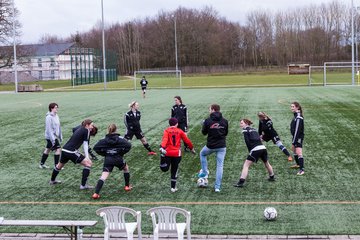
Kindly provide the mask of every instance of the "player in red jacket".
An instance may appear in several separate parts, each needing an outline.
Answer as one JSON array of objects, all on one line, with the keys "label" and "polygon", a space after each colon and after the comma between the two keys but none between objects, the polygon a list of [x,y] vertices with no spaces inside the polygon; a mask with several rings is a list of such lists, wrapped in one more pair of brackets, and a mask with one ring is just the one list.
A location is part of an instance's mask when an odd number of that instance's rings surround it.
[{"label": "player in red jacket", "polygon": [[171,166],[171,192],[176,192],[177,190],[176,186],[178,169],[181,159],[181,140],[188,146],[192,153],[195,153],[193,145],[191,141],[183,130],[177,128],[178,124],[178,120],[175,118],[169,118],[169,125],[171,126],[164,130],[163,138],[162,139],[160,151],[161,153],[160,169],[164,172],[168,171]]}]

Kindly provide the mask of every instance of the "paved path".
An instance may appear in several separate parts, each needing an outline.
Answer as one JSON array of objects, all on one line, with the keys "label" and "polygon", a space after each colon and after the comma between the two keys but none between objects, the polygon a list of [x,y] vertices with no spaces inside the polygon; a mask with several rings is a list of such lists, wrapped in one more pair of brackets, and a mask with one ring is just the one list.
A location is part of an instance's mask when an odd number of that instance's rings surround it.
[{"label": "paved path", "polygon": [[[331,240],[360,240],[360,235],[193,235],[191,239],[198,240],[225,240],[248,239],[266,239],[270,240],[293,239],[320,239],[322,240],[326,239]],[[0,240],[7,240],[11,239],[16,240],[67,240],[71,238],[68,235],[64,234],[48,234],[26,233],[21,234],[15,233],[2,233],[0,236]],[[103,240],[103,235],[101,234],[84,234],[82,240]],[[143,240],[148,240],[153,239],[150,235],[143,235]],[[173,237],[165,237],[159,239],[165,239],[174,240],[178,238]],[[117,237],[112,239],[126,240],[125,237]],[[137,236],[134,236],[134,239],[137,239]]]}]

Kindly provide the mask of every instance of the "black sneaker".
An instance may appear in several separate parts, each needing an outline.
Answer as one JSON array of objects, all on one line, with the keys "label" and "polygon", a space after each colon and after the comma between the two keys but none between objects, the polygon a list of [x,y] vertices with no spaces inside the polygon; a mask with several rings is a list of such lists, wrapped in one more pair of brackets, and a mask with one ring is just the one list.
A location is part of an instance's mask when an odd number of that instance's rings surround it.
[{"label": "black sneaker", "polygon": [[58,180],[51,181],[50,179],[49,184],[52,185],[60,184],[63,182]]},{"label": "black sneaker", "polygon": [[275,175],[271,176],[269,176],[268,179],[268,181],[275,181]]},{"label": "black sneaker", "polygon": [[233,185],[235,187],[239,187],[240,188],[244,187],[244,182],[240,182],[240,180],[238,183]]}]

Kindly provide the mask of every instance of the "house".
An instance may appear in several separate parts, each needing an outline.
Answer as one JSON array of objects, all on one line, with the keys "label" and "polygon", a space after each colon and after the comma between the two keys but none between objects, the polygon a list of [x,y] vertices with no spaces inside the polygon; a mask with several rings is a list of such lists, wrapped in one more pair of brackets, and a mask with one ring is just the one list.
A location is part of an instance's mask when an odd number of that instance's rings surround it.
[{"label": "house", "polygon": [[[20,76],[19,82],[29,79],[34,80],[73,80],[78,78],[85,79],[92,79],[94,76],[94,70],[99,68],[95,62],[94,49],[77,47],[75,43],[56,43],[52,44],[42,44],[20,45],[17,48],[17,70],[19,73],[18,77]],[[11,62],[10,66],[0,68],[0,82],[6,78],[1,76],[9,76],[9,73],[13,73],[13,67]],[[6,61],[4,58],[0,60],[0,65],[4,65]],[[8,48],[10,47],[2,47],[2,49]]]}]

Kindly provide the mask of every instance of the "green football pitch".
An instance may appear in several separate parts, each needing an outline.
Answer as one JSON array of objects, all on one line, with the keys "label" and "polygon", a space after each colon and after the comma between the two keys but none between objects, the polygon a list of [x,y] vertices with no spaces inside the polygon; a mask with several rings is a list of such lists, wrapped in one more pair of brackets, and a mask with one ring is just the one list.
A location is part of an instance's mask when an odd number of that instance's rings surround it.
[{"label": "green football pitch", "polygon": [[[188,209],[192,214],[192,234],[360,234],[359,224],[360,220],[360,168],[358,145],[360,141],[359,122],[360,99],[358,87],[276,87],[270,88],[233,88],[148,90],[146,99],[141,99],[141,91],[71,92],[0,94],[0,144],[1,148],[0,163],[0,216],[9,219],[67,219],[100,220],[96,227],[86,229],[86,233],[93,232],[101,233],[103,228],[102,219],[95,215],[95,210],[103,206],[116,205],[130,207],[143,212],[143,233],[151,233],[151,218],[144,213],[153,206],[170,205]],[[99,134],[91,141],[91,146],[106,134],[106,127],[111,123],[116,123],[122,135],[124,131],[123,116],[132,100],[137,100],[140,104],[142,128],[152,148],[158,150],[163,131],[166,127],[174,95],[180,95],[189,109],[190,129],[188,135],[195,145],[197,156],[185,153],[181,162],[178,183],[179,192],[170,193],[170,174],[159,171],[159,156],[149,156],[138,140],[133,139],[131,151],[125,156],[130,168],[133,191],[125,192],[122,172],[115,170],[103,186],[100,200],[91,200],[92,191],[79,191],[82,168],[69,162],[57,177],[64,184],[49,186],[51,170],[37,168],[45,144],[44,135],[44,122],[48,104],[56,101],[59,105],[59,113],[65,142],[70,138],[72,128],[78,125],[84,118],[91,118],[99,128]],[[292,116],[289,105],[293,101],[301,102],[304,110],[305,126],[304,154],[305,164],[305,175],[297,176],[295,170],[290,169],[285,155],[271,142],[266,143],[270,160],[276,175],[276,182],[267,182],[267,175],[262,163],[255,164],[250,170],[246,187],[239,189],[232,187],[238,179],[244,160],[248,154],[239,126],[239,119],[247,117],[255,122],[254,127],[258,126],[256,118],[257,111],[265,111],[272,117],[274,124],[285,146],[289,149],[291,141],[289,126]],[[215,167],[215,156],[209,157],[210,187],[205,189],[197,188],[195,175],[200,168],[198,153],[206,142],[206,137],[201,134],[201,123],[208,115],[208,108],[211,103],[218,103],[225,118],[229,119],[229,131],[221,192],[216,194],[213,190]],[[61,230],[41,228],[9,228],[1,227],[0,232],[56,232]],[[94,162],[89,183],[94,186],[102,171],[102,159]],[[276,221],[264,221],[263,210],[269,206],[275,207],[279,213]],[[51,154],[47,162],[50,166],[54,159]]]}]

